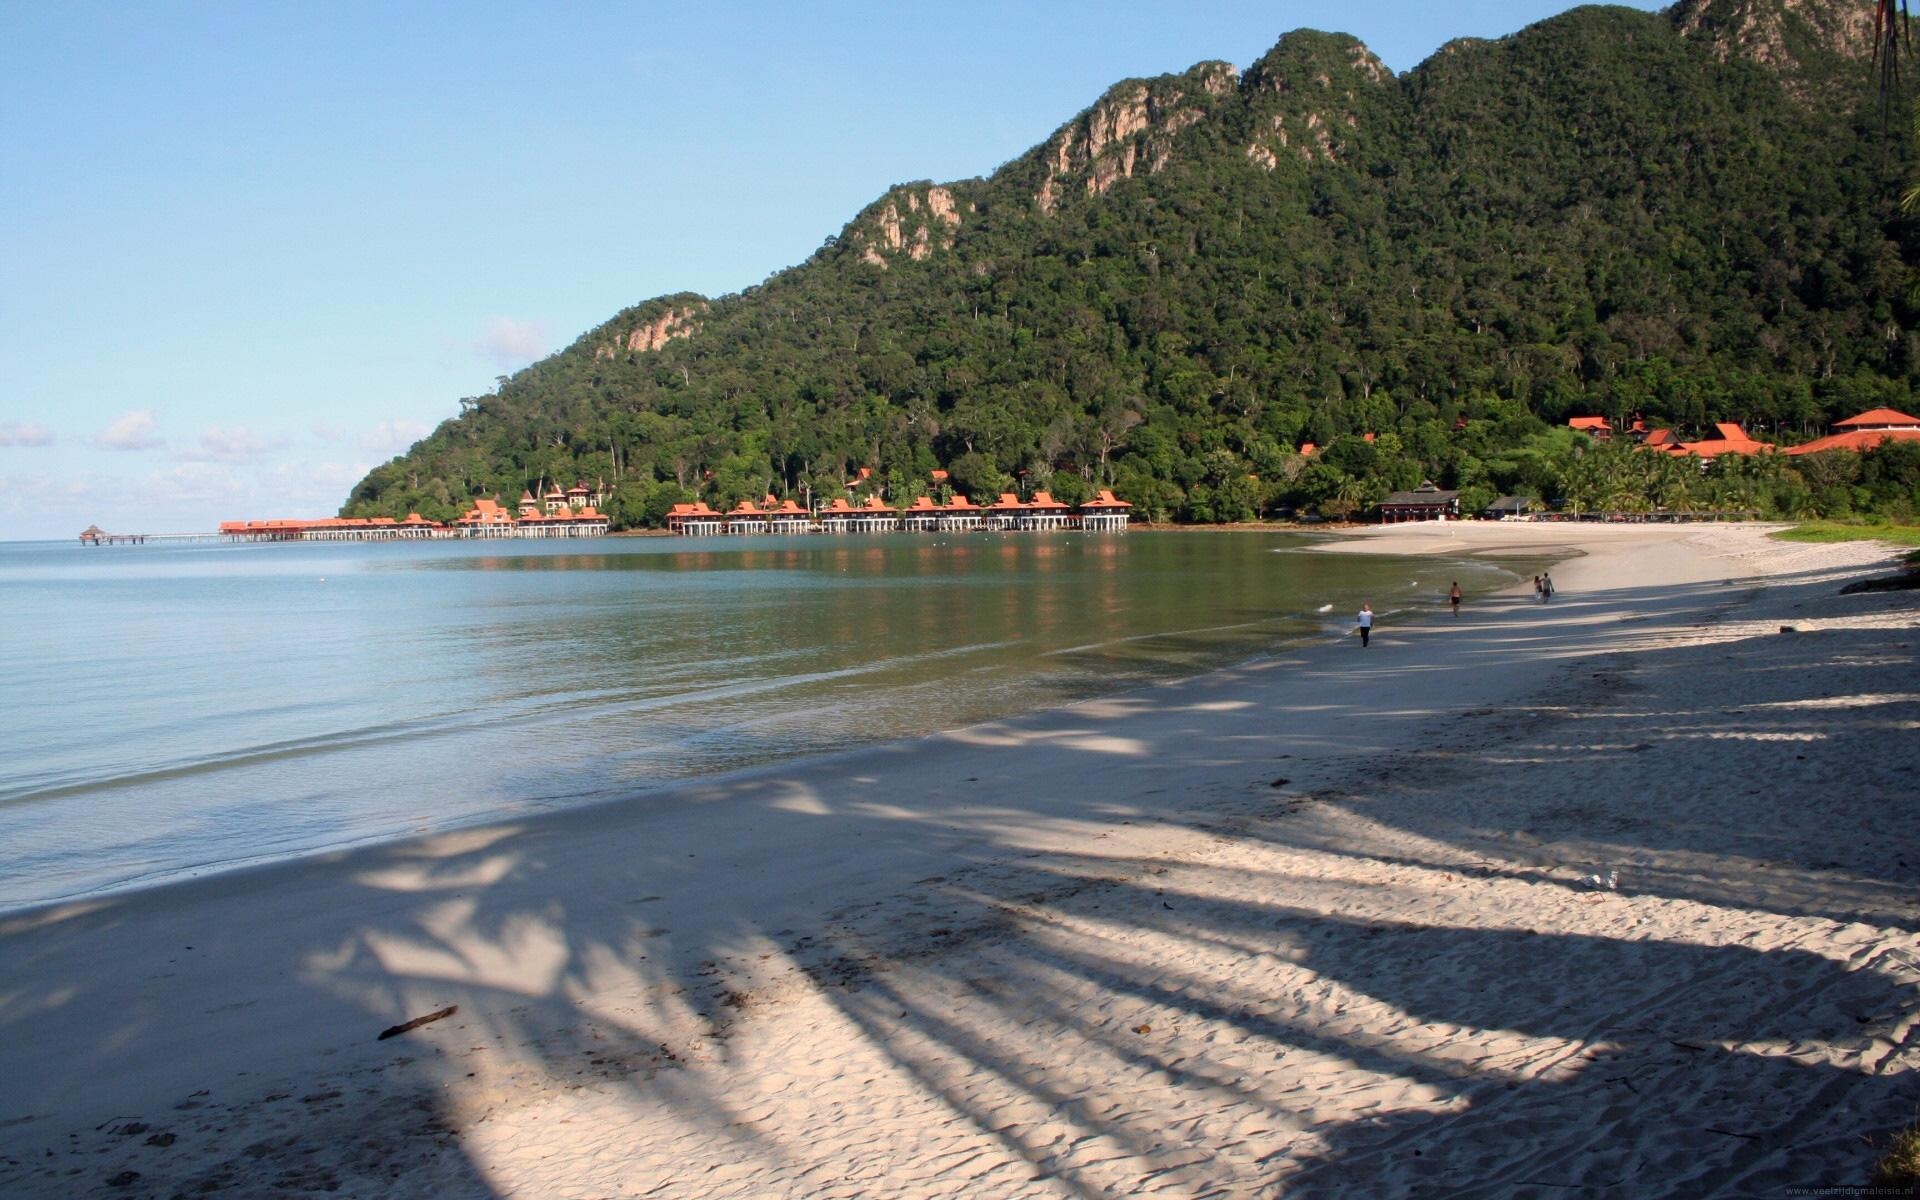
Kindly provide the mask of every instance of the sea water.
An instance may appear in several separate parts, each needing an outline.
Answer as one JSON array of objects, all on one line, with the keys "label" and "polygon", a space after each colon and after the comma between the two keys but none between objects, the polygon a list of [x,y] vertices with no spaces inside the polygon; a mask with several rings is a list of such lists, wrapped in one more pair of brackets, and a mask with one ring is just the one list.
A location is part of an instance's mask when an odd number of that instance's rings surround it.
[{"label": "sea water", "polygon": [[1345,633],[1362,598],[1384,618],[1438,610],[1452,579],[1477,592],[1509,578],[1491,564],[1298,553],[1306,538],[1276,534],[1137,531],[1125,534],[967,534],[306,544],[0,545],[0,909],[641,793],[668,781],[917,735],[1135,687],[1255,657],[1290,641]]}]

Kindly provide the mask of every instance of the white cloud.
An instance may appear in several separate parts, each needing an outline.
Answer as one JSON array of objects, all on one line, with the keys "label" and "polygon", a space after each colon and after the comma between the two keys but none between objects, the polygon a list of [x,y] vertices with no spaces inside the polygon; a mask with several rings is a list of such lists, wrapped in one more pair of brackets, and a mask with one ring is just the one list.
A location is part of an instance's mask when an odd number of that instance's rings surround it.
[{"label": "white cloud", "polygon": [[197,448],[182,451],[179,456],[182,460],[197,462],[222,462],[235,463],[255,460],[285,447],[287,439],[263,437],[255,434],[245,425],[235,425],[229,428],[211,426],[201,431]]},{"label": "white cloud", "polygon": [[148,474],[137,486],[144,502],[163,508],[214,502],[240,502],[250,497],[254,492],[229,465],[191,461]]},{"label": "white cloud", "polygon": [[430,432],[430,427],[424,422],[401,418],[378,422],[372,429],[359,436],[357,443],[363,450],[379,456],[382,461],[403,452]]},{"label": "white cloud", "polygon": [[0,446],[11,447],[42,447],[52,445],[55,440],[50,430],[44,425],[33,422],[11,421],[0,421]]},{"label": "white cloud", "polygon": [[488,319],[481,337],[473,348],[479,356],[502,368],[516,368],[546,355],[551,333],[546,321],[523,321],[503,316],[495,316]]},{"label": "white cloud", "polygon": [[153,448],[163,444],[154,410],[149,408],[127,412],[113,419],[93,440],[97,447],[110,450],[127,451]]}]

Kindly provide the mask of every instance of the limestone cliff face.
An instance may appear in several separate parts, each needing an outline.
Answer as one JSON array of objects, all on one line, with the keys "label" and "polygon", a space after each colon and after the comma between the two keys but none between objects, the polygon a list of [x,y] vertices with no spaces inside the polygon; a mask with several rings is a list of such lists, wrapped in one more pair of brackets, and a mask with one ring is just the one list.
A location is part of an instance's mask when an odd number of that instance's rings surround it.
[{"label": "limestone cliff face", "polygon": [[1248,73],[1243,86],[1254,114],[1252,136],[1243,150],[1249,160],[1270,172],[1286,161],[1341,163],[1353,160],[1365,127],[1394,88],[1395,75],[1365,46],[1349,36],[1305,32],[1289,35]]},{"label": "limestone cliff face", "polygon": [[640,306],[612,322],[601,330],[604,340],[599,340],[593,349],[595,359],[613,359],[620,354],[657,351],[675,339],[690,337],[698,331],[701,318],[709,308],[707,300],[692,296],[663,306],[657,303]]},{"label": "limestone cliff face", "polygon": [[1036,153],[1044,166],[1043,178],[1034,194],[1034,202],[1042,213],[1053,213],[1070,194],[1103,195],[1119,180],[1164,169],[1174,153],[1175,139],[1184,130],[1206,119],[1221,100],[1236,93],[1239,74],[1229,63],[1202,63],[1180,76],[1118,84],[1085,113],[1055,133]]},{"label": "limestone cliff face", "polygon": [[924,260],[937,250],[950,249],[963,220],[963,210],[972,211],[972,204],[956,197],[951,187],[928,184],[898,186],[860,215],[842,239],[857,251],[861,260],[884,270],[902,256],[914,261]]}]

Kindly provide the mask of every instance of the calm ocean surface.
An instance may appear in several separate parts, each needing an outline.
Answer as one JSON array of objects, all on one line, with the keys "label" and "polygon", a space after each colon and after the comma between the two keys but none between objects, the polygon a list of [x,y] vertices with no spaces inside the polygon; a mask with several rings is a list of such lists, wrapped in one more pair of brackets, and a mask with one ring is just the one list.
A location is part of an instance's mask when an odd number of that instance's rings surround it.
[{"label": "calm ocean surface", "polygon": [[1380,610],[1437,609],[1449,579],[1480,591],[1511,578],[1490,565],[1290,553],[1303,539],[1282,535],[1142,532],[716,539],[84,547],[43,543],[0,544],[1,672],[0,909],[636,793],[667,780],[914,735],[1127,688],[1250,658],[1288,640],[1342,633],[1362,597]]}]

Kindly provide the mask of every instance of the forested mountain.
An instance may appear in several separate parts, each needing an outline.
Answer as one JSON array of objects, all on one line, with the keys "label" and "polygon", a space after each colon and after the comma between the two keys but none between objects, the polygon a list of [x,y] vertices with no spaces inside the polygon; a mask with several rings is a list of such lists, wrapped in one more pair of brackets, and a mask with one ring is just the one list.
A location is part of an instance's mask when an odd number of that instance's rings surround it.
[{"label": "forested mountain", "polygon": [[[452,516],[475,496],[604,477],[617,524],[649,524],[679,499],[838,495],[861,466],[895,500],[925,492],[935,467],[971,496],[1011,489],[1017,479],[1071,501],[1109,484],[1152,517],[1228,521],[1284,505],[1349,508],[1428,477],[1446,486],[1555,496],[1573,484],[1571,414],[1639,415],[1685,429],[1736,420],[1766,439],[1800,440],[1874,405],[1911,406],[1920,353],[1908,289],[1920,239],[1896,206],[1914,157],[1904,120],[1883,118],[1872,84],[1870,7],[1855,0],[1688,0],[1665,12],[1583,7],[1496,41],[1459,40],[1401,76],[1347,35],[1292,32],[1243,73],[1222,62],[1115,86],[1041,145],[982,180],[897,185],[804,262],[734,296],[671,295],[640,303],[512,377],[356,486],[343,513]],[[1761,504],[1822,509],[1912,503],[1912,483],[1802,477],[1772,466]]]}]

